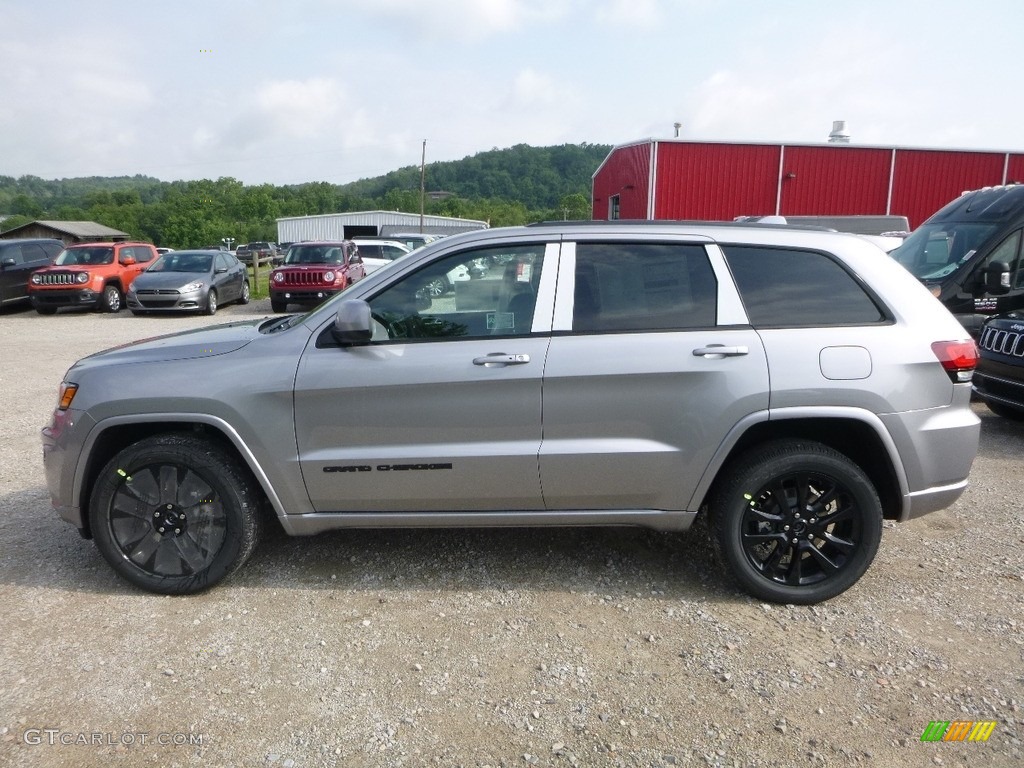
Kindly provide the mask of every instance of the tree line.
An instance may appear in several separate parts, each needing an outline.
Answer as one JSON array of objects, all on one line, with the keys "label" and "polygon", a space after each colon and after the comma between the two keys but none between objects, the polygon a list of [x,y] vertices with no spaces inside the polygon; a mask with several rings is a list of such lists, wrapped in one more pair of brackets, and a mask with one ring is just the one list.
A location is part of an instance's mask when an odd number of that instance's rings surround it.
[{"label": "tree line", "polygon": [[[380,177],[339,185],[321,182],[285,186],[244,184],[233,178],[165,182],[148,176],[98,177],[46,180],[33,176],[0,176],[0,214],[8,215],[0,224],[3,232],[34,220],[94,221],[166,247],[185,248],[219,243],[227,236],[239,243],[277,239],[276,218],[367,210],[420,211],[420,167],[409,166]],[[609,145],[582,144],[541,147],[523,145],[481,153],[458,161],[433,163],[426,165],[426,190],[446,193],[425,201],[425,214],[485,220],[492,226],[512,226],[542,220],[591,218],[590,193],[592,174],[611,149]]]}]

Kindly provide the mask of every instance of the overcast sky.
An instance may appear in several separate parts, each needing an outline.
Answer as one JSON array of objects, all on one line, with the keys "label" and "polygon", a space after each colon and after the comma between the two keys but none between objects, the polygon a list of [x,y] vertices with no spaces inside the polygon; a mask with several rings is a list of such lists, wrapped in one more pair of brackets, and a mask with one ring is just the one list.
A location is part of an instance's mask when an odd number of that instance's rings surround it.
[{"label": "overcast sky", "polygon": [[1024,100],[1022,96],[1024,5],[1020,0],[968,2],[885,0],[343,0],[0,0],[0,175],[52,178],[147,174],[164,180],[233,177],[248,184],[343,183],[419,164],[424,139],[428,163],[519,144],[625,143],[648,137],[671,138],[678,120],[684,140],[824,142],[835,120],[843,119],[856,144],[1024,150]]}]

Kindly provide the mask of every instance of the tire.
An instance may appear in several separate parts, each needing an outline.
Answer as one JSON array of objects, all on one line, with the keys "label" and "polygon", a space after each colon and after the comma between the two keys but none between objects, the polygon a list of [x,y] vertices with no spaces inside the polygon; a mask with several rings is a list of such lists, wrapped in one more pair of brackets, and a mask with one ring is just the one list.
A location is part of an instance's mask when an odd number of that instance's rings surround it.
[{"label": "tire", "polygon": [[218,297],[215,289],[211,288],[208,292],[207,298],[207,302],[205,310],[205,314],[211,316],[216,314],[218,307]]},{"label": "tire", "polygon": [[253,553],[260,535],[260,493],[248,470],[223,449],[208,440],[187,434],[173,433],[146,438],[123,449],[103,469],[95,482],[90,498],[89,518],[94,539],[101,553],[118,574],[142,589],[163,594],[190,594],[205,590],[237,571]]},{"label": "tire", "polygon": [[57,313],[57,308],[53,307],[35,307],[37,313],[41,315],[53,315]]},{"label": "tire", "polygon": [[864,472],[847,457],[820,443],[797,440],[780,440],[749,451],[730,464],[716,485],[709,503],[711,539],[719,560],[743,590],[757,598],[775,603],[812,604],[832,598],[852,586],[866,571],[878,550],[882,528],[882,510],[877,491]]},{"label": "tire", "polygon": [[287,311],[287,302],[271,299],[271,307],[273,312],[278,313],[282,313]]},{"label": "tire", "polygon": [[1020,421],[1024,420],[1024,411],[1001,403],[984,400],[985,404],[992,412],[1000,417],[1016,421]]},{"label": "tire", "polygon": [[238,301],[239,304],[244,305],[248,304],[250,302],[251,294],[250,287],[247,279],[243,283],[241,292]]},{"label": "tire", "polygon": [[130,311],[133,316],[143,316],[146,314],[144,310],[134,309],[130,309]]},{"label": "tire", "polygon": [[123,297],[119,288],[113,284],[109,284],[104,287],[101,299],[101,303],[100,307],[101,311],[112,313],[119,313],[123,306]]}]

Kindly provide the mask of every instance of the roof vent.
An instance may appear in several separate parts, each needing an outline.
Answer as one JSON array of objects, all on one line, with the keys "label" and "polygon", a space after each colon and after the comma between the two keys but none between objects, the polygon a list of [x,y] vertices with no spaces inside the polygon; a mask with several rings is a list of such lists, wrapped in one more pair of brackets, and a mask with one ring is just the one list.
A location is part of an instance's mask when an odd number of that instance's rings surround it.
[{"label": "roof vent", "polygon": [[832,130],[828,138],[829,143],[850,143],[850,134],[847,130],[846,125],[846,121],[842,120],[835,120],[833,124]]}]

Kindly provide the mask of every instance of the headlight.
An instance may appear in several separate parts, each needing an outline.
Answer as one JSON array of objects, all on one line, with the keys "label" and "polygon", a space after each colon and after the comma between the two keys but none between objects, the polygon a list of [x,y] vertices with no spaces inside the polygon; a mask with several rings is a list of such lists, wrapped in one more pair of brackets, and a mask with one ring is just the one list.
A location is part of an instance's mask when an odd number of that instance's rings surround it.
[{"label": "headlight", "polygon": [[181,293],[187,293],[200,290],[204,285],[203,281],[195,281],[182,287],[180,290]]},{"label": "headlight", "polygon": [[335,273],[332,271],[328,271],[324,273],[324,282],[333,282],[335,279]]},{"label": "headlight", "polygon": [[273,281],[276,283],[282,283],[284,280],[284,274],[280,272],[273,273]]},{"label": "headlight", "polygon": [[89,272],[78,272],[75,278],[76,282],[80,284],[84,284],[88,282],[90,278]]},{"label": "headlight", "polygon": [[32,284],[37,285],[42,284],[42,276],[39,274],[32,274],[30,279]]}]

